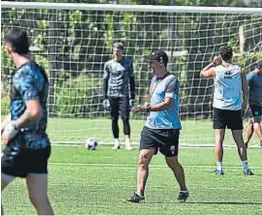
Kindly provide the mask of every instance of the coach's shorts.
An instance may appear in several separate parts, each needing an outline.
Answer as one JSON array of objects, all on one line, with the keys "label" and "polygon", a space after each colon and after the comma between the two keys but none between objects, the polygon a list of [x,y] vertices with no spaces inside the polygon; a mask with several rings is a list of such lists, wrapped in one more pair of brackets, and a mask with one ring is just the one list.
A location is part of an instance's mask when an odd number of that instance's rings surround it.
[{"label": "coach's shorts", "polygon": [[50,145],[45,148],[41,149],[35,149],[37,150],[24,148],[20,148],[22,140],[21,136],[18,136],[7,145],[2,153],[1,162],[1,172],[4,174],[16,177],[22,177],[22,178],[26,177],[29,173],[40,174],[46,174],[48,173],[47,169],[47,165],[48,159],[50,155],[51,149]]},{"label": "coach's shorts", "polygon": [[242,118],[241,110],[234,111],[230,110],[225,110],[214,108],[213,109],[213,128],[216,129],[225,129],[227,128],[233,130],[239,130],[243,129],[243,125]]},{"label": "coach's shorts", "polygon": [[179,137],[180,131],[176,129],[152,129],[145,126],[144,127],[141,133],[140,150],[145,149],[155,148],[156,149],[155,154],[157,154],[158,150],[159,149],[161,153],[167,157],[173,157],[178,155],[179,139]]}]

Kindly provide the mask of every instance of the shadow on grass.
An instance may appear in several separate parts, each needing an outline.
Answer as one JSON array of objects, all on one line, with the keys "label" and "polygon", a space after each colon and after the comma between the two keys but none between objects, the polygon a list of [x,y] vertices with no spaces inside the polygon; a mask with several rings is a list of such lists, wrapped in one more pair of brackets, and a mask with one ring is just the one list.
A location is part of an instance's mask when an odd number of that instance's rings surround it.
[{"label": "shadow on grass", "polygon": [[245,202],[241,201],[243,202],[239,201],[188,201],[185,203],[190,204],[206,204],[221,205],[221,204],[224,205],[262,205],[262,202]]},{"label": "shadow on grass", "polygon": [[162,203],[179,204],[183,205],[184,204],[197,204],[202,205],[200,204],[211,205],[261,205],[262,207],[262,202],[252,202],[230,201],[195,201],[179,202],[171,201],[167,202],[155,201],[146,201],[142,203],[145,204],[153,204]]}]

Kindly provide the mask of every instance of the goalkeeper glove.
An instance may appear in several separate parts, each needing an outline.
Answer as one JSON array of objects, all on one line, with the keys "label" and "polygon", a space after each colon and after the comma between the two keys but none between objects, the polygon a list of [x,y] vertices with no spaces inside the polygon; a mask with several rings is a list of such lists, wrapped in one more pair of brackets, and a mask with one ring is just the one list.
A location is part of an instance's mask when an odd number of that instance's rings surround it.
[{"label": "goalkeeper glove", "polygon": [[129,103],[130,110],[134,107],[135,101],[136,100],[131,99],[130,98]]},{"label": "goalkeeper glove", "polygon": [[110,103],[108,99],[104,99],[103,101],[103,105],[104,109],[109,109],[110,107]]}]

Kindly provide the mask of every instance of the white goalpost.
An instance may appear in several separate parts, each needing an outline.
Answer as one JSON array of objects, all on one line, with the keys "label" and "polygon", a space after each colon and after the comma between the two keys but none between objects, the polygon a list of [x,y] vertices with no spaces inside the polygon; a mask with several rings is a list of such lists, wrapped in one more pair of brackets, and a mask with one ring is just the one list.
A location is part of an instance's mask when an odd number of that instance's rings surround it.
[{"label": "white goalpost", "polygon": [[[262,58],[262,8],[238,8],[175,6],[96,4],[52,3],[36,2],[9,2],[1,1],[1,90],[6,92],[10,91],[11,75],[15,68],[4,51],[3,41],[5,33],[12,27],[16,26],[26,29],[30,37],[32,45],[31,49],[37,62],[43,65],[49,77],[50,84],[48,104],[49,114],[48,133],[53,143],[62,143],[79,144],[89,137],[94,137],[101,143],[109,143],[113,142],[109,113],[103,109],[102,80],[104,63],[110,59],[112,54],[112,44],[117,41],[124,42],[126,55],[133,59],[135,72],[136,86],[136,104],[146,101],[150,75],[143,57],[154,49],[164,49],[169,55],[168,70],[180,80],[181,110],[181,116],[183,127],[181,134],[181,144],[188,145],[201,145],[206,146],[213,143],[212,114],[213,80],[209,79],[205,80],[199,78],[199,71],[218,54],[219,47],[227,44],[233,47],[234,53],[234,61],[248,71],[252,71],[255,61]],[[145,116],[131,115],[131,123],[132,139],[134,143],[138,143]],[[2,94],[1,116],[7,115],[8,110],[8,98],[7,94]],[[120,134],[122,133],[122,122],[119,118]],[[229,138],[225,143],[230,145],[234,142]]]}]

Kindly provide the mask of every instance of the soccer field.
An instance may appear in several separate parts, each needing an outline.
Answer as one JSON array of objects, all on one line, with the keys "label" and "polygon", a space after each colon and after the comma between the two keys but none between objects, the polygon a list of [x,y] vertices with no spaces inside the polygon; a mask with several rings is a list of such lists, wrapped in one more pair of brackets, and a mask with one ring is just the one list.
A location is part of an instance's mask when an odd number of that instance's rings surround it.
[{"label": "soccer field", "polygon": [[[241,164],[238,158],[236,149],[226,149],[224,161],[225,167],[225,176],[216,176],[212,174],[214,167],[213,150],[208,148],[181,148],[180,153],[180,159],[185,169],[186,179],[190,193],[190,197],[187,203],[177,203],[175,202],[178,191],[178,187],[173,175],[170,170],[166,167],[163,156],[157,155],[153,160],[150,169],[151,169],[145,196],[147,202],[139,204],[131,204],[122,202],[122,199],[129,197],[135,191],[136,185],[136,164],[138,153],[138,149],[130,152],[123,149],[117,150],[113,150],[108,146],[101,146],[95,151],[89,151],[80,146],[53,146],[52,154],[49,166],[49,195],[53,205],[56,214],[72,215],[77,214],[100,214],[137,215],[179,215],[183,214],[192,215],[208,214],[211,215],[257,215],[262,214],[262,165],[261,161],[262,149],[248,149],[250,166],[256,175],[252,176],[244,176],[242,172]],[[5,206],[5,213],[9,215],[35,214],[33,207],[28,200],[25,183],[20,179],[16,179],[3,193],[3,202]]]},{"label": "soccer field", "polygon": [[[95,137],[99,143],[112,143],[113,139],[111,129],[111,120],[103,118],[92,119],[80,118],[48,118],[48,133],[52,142],[67,142],[75,144],[83,143],[89,137]],[[182,123],[183,129],[181,130],[180,143],[186,145],[213,145],[214,141],[214,133],[212,127],[212,120],[183,120]],[[138,120],[131,118],[130,120],[132,141],[136,144],[138,144],[140,140],[140,136],[141,130],[144,124],[145,124],[145,120]],[[231,133],[228,129],[225,138],[224,145],[229,146],[235,146]],[[251,148],[252,146],[259,147],[259,141],[256,135],[254,134],[251,140],[250,144]],[[120,138],[123,143],[124,140],[122,126],[122,122],[120,118],[119,122],[120,130]],[[247,122],[244,122],[245,127]]]}]

